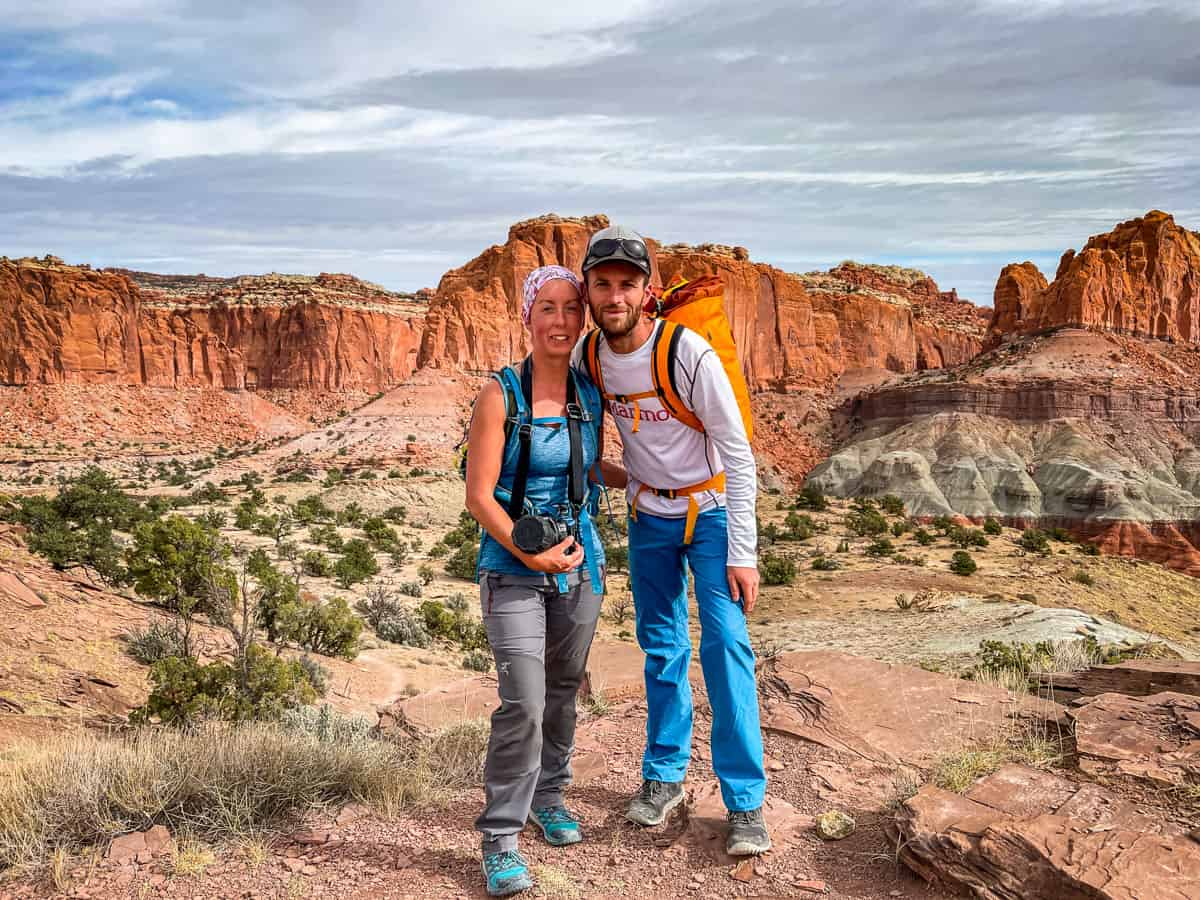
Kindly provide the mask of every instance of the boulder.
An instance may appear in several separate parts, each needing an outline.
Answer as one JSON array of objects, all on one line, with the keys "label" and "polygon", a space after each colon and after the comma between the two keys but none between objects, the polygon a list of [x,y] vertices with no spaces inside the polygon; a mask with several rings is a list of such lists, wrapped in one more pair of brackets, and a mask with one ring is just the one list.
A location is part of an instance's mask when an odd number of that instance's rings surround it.
[{"label": "boulder", "polygon": [[1186,900],[1200,895],[1200,846],[1176,827],[1141,816],[1136,807],[1091,784],[1079,788],[1059,776],[1019,766],[1008,766],[981,780],[963,797],[928,784],[901,805],[891,829],[901,860],[923,878],[969,889],[979,900]]},{"label": "boulder", "polygon": [[815,825],[818,835],[826,840],[839,840],[847,837],[854,832],[856,825],[855,819],[840,810],[830,810],[817,816],[815,820]]},{"label": "boulder", "polygon": [[1129,660],[1116,664],[1093,666],[1080,672],[1047,674],[1043,681],[1057,691],[1074,691],[1088,697],[1111,692],[1132,696],[1143,696],[1166,691],[1200,696],[1200,662],[1190,660],[1145,658]]}]

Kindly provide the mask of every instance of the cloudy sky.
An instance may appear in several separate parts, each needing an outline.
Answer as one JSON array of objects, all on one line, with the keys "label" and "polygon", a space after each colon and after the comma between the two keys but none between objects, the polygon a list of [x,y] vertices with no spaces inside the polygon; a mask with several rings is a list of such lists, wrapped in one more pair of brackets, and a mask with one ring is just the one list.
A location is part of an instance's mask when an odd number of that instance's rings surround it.
[{"label": "cloudy sky", "polygon": [[550,211],[571,215],[603,212],[663,240],[744,244],[754,257],[797,272],[848,259],[915,265],[972,299],[989,303],[997,272],[1008,261],[1032,259],[1051,275],[1061,252],[1123,219],[1160,207],[1200,229],[1200,6],[1195,0],[1019,0],[686,3],[634,0],[555,4],[539,0],[229,2],[225,0],[71,0],[38,4],[0,0],[0,255],[55,254],[72,261],[172,272],[348,271],[400,290],[436,284],[441,273],[503,239],[511,222]]}]

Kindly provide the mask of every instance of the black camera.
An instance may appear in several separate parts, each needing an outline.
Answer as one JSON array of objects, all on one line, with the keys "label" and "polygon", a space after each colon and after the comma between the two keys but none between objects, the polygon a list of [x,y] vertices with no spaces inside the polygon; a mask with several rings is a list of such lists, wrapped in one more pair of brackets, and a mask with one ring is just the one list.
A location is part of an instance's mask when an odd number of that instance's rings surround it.
[{"label": "black camera", "polygon": [[[525,553],[533,555],[538,554],[556,545],[567,538],[571,532],[566,524],[551,516],[541,515],[523,515],[515,522],[512,533],[512,539],[515,546]],[[569,553],[574,552],[574,546],[565,551]]]}]

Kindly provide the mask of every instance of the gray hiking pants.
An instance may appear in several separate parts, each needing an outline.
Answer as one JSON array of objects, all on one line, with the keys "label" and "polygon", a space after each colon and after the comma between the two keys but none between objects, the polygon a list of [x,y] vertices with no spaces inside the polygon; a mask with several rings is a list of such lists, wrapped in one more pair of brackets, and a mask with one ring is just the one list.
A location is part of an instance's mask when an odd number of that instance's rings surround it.
[{"label": "gray hiking pants", "polygon": [[485,768],[485,809],[474,825],[482,833],[484,853],[514,849],[532,809],[563,804],[563,791],[571,779],[570,759],[574,748],[576,721],[576,697],[601,608],[602,596],[594,594],[586,573],[570,573],[567,593],[559,593],[553,577],[486,573],[481,582],[482,613],[496,664],[500,705],[491,718],[491,731]]}]

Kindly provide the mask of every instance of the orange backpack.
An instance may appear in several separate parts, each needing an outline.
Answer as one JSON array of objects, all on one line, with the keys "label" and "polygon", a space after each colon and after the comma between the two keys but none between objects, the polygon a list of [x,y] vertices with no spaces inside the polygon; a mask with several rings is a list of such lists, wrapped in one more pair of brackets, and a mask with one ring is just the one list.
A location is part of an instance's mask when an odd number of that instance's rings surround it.
[{"label": "orange backpack", "polygon": [[640,416],[638,401],[657,397],[670,415],[695,430],[704,431],[703,425],[680,397],[675,381],[675,361],[682,328],[688,328],[704,337],[717,354],[729,379],[740,410],[748,441],[753,438],[753,421],[748,388],[738,359],[731,326],[725,312],[722,281],[714,275],[688,281],[679,279],[663,292],[660,298],[652,298],[645,308],[650,317],[663,319],[663,324],[656,334],[652,355],[653,390],[632,395],[614,395],[606,392],[599,362],[599,331],[595,329],[585,336],[582,352],[584,369],[606,399],[634,403],[633,432],[637,433]]}]

